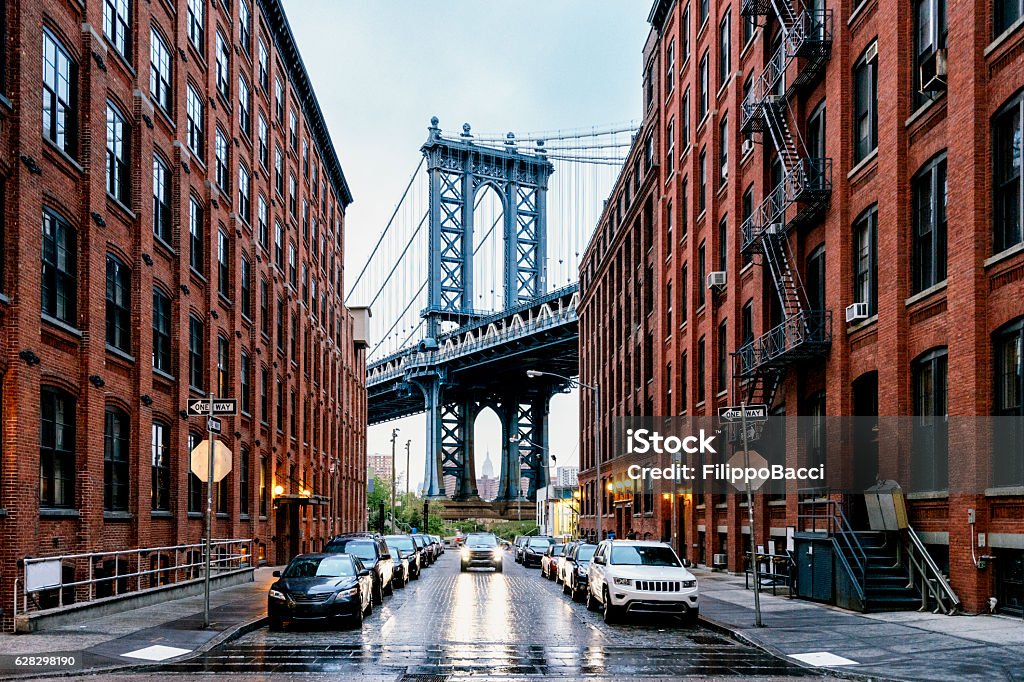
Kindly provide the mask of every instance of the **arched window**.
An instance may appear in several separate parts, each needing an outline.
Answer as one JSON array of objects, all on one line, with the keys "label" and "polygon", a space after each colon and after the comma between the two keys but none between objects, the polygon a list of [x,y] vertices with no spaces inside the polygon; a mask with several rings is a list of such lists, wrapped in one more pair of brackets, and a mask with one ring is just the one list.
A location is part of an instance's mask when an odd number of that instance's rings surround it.
[{"label": "arched window", "polygon": [[948,406],[947,393],[948,353],[945,346],[928,351],[914,360],[912,364],[912,385],[914,414],[913,425],[913,441],[911,465],[912,491],[928,491],[945,490],[948,486],[948,435],[947,424]]},{"label": "arched window", "polygon": [[41,390],[40,458],[40,506],[44,508],[70,508],[74,506],[75,470],[76,402],[73,396],[62,390],[44,386]]},{"label": "arched window", "polygon": [[130,422],[129,416],[121,409],[114,407],[108,407],[105,413],[104,432],[104,510],[110,512],[120,512],[127,511],[129,507],[129,444]]}]

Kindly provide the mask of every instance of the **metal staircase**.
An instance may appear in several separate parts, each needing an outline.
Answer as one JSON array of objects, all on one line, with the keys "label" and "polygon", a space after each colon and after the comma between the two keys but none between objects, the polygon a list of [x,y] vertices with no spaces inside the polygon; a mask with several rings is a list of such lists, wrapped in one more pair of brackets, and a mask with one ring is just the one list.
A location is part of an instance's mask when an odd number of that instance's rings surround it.
[{"label": "metal staircase", "polygon": [[[740,9],[743,16],[775,15],[782,33],[780,45],[752,86],[743,103],[740,129],[745,133],[761,133],[763,143],[769,139],[777,152],[782,168],[782,179],[763,199],[741,226],[741,249],[745,254],[760,255],[772,278],[781,306],[783,319],[781,323],[739,349],[734,355],[734,389],[740,398],[750,404],[772,404],[785,367],[793,362],[822,354],[828,349],[831,339],[831,311],[810,310],[788,237],[789,231],[817,220],[827,205],[831,192],[831,158],[810,157],[802,137],[790,128],[789,121],[793,114],[789,99],[797,89],[814,83],[828,62],[832,40],[832,11],[824,9],[806,9],[796,0],[755,0],[744,0]],[[787,73],[795,69],[795,77],[787,89]]]}]

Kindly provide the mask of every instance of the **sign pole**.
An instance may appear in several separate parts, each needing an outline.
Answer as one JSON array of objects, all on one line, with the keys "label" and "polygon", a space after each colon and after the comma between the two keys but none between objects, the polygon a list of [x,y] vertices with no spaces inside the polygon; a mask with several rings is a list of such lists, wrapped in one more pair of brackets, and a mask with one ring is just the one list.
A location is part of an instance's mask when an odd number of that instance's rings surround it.
[{"label": "sign pole", "polygon": [[[763,627],[759,595],[759,569],[756,552],[756,537],[754,521],[754,512],[751,483],[749,477],[745,477],[746,496],[748,508],[748,515],[750,530],[750,538],[752,569],[754,584],[755,627]],[[745,465],[748,475],[750,467],[748,437],[746,415],[746,402],[741,402],[741,424]]]},{"label": "sign pole", "polygon": [[209,397],[209,410],[207,423],[209,444],[208,455],[207,505],[206,512],[205,563],[204,598],[204,628],[210,628],[210,584],[211,560],[212,512],[212,502],[213,498],[212,487],[214,483],[214,433],[212,427],[212,418],[214,411],[214,394],[211,390]]}]

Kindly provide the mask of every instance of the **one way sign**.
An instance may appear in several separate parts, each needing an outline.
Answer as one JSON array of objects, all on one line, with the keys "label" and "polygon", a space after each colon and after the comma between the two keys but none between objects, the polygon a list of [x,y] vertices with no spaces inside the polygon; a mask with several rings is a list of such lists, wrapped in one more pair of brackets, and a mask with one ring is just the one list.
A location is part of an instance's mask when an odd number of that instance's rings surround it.
[{"label": "one way sign", "polygon": [[740,422],[745,415],[746,421],[758,422],[767,420],[768,414],[768,410],[767,405],[761,404],[748,405],[744,408],[739,406],[720,407],[718,411],[719,419],[723,422],[729,423]]},{"label": "one way sign", "polygon": [[187,415],[192,416],[236,416],[238,411],[237,404],[237,399],[214,399],[212,415],[210,413],[210,403],[209,399],[189,399],[187,406]]}]

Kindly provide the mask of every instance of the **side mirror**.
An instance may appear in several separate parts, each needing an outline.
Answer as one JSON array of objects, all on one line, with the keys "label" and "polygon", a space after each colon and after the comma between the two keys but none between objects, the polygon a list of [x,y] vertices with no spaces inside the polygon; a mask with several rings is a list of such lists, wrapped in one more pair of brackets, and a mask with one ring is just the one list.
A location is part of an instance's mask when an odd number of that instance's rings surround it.
[{"label": "side mirror", "polygon": [[688,558],[684,558],[683,557],[682,562],[683,567],[689,568],[692,564]]},{"label": "side mirror", "polygon": [[371,570],[364,568],[359,571],[358,575],[361,577],[367,576],[371,574]]},{"label": "side mirror", "polygon": [[600,565],[605,565],[605,559],[602,557],[595,556],[592,560],[593,563]]},{"label": "side mirror", "polygon": [[272,577],[277,577],[277,578],[281,577],[281,571],[279,570],[274,570],[272,573]]}]

